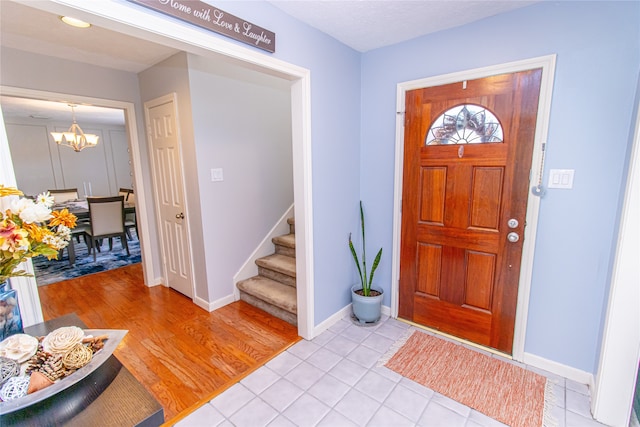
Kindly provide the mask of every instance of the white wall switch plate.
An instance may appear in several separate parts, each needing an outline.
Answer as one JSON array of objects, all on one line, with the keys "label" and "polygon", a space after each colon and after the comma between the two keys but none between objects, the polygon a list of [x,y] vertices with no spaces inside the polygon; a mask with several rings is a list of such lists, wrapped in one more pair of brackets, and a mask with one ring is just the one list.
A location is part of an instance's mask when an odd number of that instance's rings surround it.
[{"label": "white wall switch plate", "polygon": [[218,182],[223,181],[223,169],[221,168],[213,168],[215,169],[211,169],[211,181],[214,182]]},{"label": "white wall switch plate", "polygon": [[548,184],[548,188],[567,189],[572,189],[573,185],[574,173],[574,169],[551,169],[550,172]]}]

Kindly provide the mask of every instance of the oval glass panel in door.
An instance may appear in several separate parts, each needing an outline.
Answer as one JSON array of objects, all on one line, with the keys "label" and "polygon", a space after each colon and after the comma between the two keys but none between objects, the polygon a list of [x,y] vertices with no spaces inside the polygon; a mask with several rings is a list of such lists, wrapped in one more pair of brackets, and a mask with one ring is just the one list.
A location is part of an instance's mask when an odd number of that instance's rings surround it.
[{"label": "oval glass panel in door", "polygon": [[437,118],[431,125],[427,133],[425,140],[425,145],[469,144],[482,143],[501,143],[503,140],[503,131],[498,119],[492,112],[481,106],[472,104],[464,104],[451,108]]}]

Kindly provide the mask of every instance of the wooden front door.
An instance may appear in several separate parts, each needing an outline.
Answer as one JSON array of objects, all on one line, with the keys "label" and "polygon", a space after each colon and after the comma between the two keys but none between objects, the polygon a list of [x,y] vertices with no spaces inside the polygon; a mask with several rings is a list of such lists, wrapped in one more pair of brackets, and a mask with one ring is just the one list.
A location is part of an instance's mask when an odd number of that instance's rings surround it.
[{"label": "wooden front door", "polygon": [[399,317],[511,354],[512,348],[530,171],[542,70],[536,69],[440,86],[413,90],[406,93],[406,103],[400,275]]}]

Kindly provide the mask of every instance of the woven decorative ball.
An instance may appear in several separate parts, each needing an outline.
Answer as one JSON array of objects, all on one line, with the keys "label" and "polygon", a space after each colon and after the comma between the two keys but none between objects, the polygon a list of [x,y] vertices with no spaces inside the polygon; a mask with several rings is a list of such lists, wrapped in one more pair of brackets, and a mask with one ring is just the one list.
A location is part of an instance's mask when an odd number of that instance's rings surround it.
[{"label": "woven decorative ball", "polygon": [[90,362],[93,354],[92,350],[88,347],[81,344],[77,344],[68,352],[64,355],[62,360],[65,367],[69,369],[78,369],[84,366]]},{"label": "woven decorative ball", "polygon": [[5,402],[11,400],[25,396],[27,392],[30,380],[29,376],[18,376],[9,378],[0,389],[0,399]]},{"label": "woven decorative ball", "polygon": [[18,362],[12,359],[4,357],[0,357],[0,385],[4,384],[9,378],[19,375],[20,371],[20,366]]}]

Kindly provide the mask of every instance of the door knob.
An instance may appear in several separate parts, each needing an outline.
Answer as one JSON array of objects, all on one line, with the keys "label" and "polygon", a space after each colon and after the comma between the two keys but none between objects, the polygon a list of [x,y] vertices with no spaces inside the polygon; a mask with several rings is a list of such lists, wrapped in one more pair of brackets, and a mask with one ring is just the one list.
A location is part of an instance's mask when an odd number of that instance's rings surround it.
[{"label": "door knob", "polygon": [[184,215],[182,212],[178,214],[176,214],[176,218],[179,219],[184,219]]},{"label": "door knob", "polygon": [[518,220],[514,218],[510,218],[507,223],[508,227],[514,229],[512,228],[517,228],[519,224]]},{"label": "door knob", "polygon": [[507,235],[507,239],[511,242],[514,243],[519,241],[519,234],[515,232],[511,232]]}]

